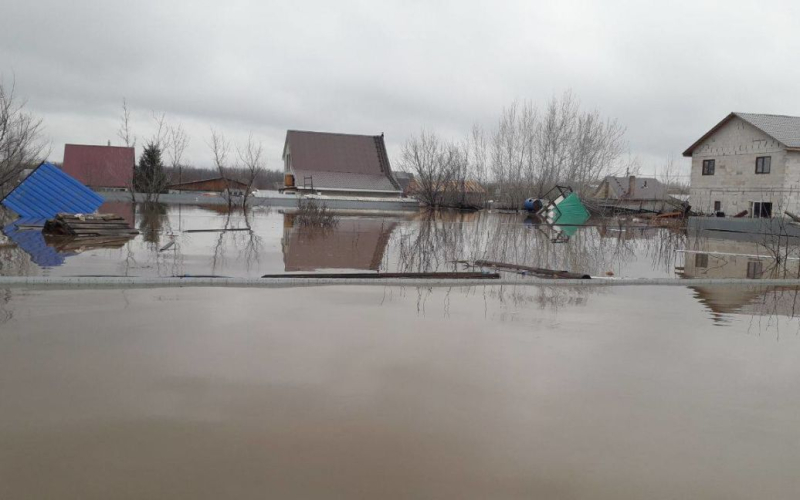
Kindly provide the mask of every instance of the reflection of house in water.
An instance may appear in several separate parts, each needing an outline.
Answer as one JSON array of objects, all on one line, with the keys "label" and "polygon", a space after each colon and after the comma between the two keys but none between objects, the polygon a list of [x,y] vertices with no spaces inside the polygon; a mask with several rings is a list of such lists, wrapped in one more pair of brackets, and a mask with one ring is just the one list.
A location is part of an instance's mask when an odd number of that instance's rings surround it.
[{"label": "reflection of house in water", "polygon": [[[683,276],[687,278],[728,278],[753,279],[753,286],[692,286],[698,300],[708,307],[716,316],[724,314],[765,315],[777,315],[794,317],[800,304],[797,289],[758,286],[758,279],[793,278],[800,276],[800,263],[797,252],[800,247],[783,247],[780,252],[783,261],[777,261],[771,252],[776,251],[763,241],[763,235],[729,233],[724,240],[719,233],[702,232],[690,234],[685,252]],[[793,241],[794,245],[800,244],[800,241]]]},{"label": "reflection of house in water", "polygon": [[310,271],[318,269],[340,269],[379,270],[391,235],[397,223],[377,218],[353,218],[341,217],[337,226],[328,230],[317,227],[301,226],[296,223],[294,215],[284,214],[284,234],[282,243],[285,271]]}]

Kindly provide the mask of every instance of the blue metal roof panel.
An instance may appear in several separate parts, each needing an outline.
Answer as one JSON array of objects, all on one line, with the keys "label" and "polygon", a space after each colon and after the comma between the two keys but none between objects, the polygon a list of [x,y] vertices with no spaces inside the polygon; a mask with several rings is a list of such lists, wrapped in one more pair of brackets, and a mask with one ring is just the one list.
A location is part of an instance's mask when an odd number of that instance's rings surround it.
[{"label": "blue metal roof panel", "polygon": [[50,219],[59,213],[92,213],[105,201],[102,197],[50,163],[43,163],[2,200],[2,204],[22,217]]}]

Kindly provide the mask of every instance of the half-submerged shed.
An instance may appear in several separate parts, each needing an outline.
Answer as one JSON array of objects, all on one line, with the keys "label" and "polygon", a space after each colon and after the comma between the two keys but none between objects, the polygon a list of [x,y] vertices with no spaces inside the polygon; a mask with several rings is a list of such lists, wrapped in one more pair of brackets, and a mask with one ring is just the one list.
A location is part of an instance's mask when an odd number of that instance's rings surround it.
[{"label": "half-submerged shed", "polygon": [[660,212],[671,211],[680,206],[680,201],[668,195],[667,187],[655,178],[630,176],[624,177],[606,176],[598,187],[593,196],[592,205],[600,209],[651,212]]},{"label": "half-submerged shed", "polygon": [[385,146],[383,134],[375,136],[288,130],[283,153],[285,179],[283,192],[316,193],[343,196],[402,197],[402,189],[393,176]]}]

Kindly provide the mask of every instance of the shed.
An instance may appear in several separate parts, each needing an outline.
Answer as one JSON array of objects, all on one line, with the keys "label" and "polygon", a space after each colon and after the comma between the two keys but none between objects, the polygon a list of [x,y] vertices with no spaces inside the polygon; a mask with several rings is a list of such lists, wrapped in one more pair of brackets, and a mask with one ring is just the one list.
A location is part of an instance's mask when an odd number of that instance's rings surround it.
[{"label": "shed", "polygon": [[128,189],[132,184],[135,161],[135,151],[133,147],[124,147],[92,145],[65,144],[63,170],[83,184],[93,188]]}]

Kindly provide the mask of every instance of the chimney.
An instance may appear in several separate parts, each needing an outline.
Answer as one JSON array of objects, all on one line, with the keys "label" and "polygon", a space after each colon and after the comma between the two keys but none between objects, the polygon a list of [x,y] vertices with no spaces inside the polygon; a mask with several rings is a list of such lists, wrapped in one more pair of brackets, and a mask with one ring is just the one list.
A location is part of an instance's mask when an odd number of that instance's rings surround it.
[{"label": "chimney", "polygon": [[111,142],[112,141],[108,140],[108,144],[106,145],[111,146]]},{"label": "chimney", "polygon": [[627,197],[629,198],[633,198],[635,193],[635,189],[636,179],[635,175],[630,175],[629,178],[629,183]]}]

